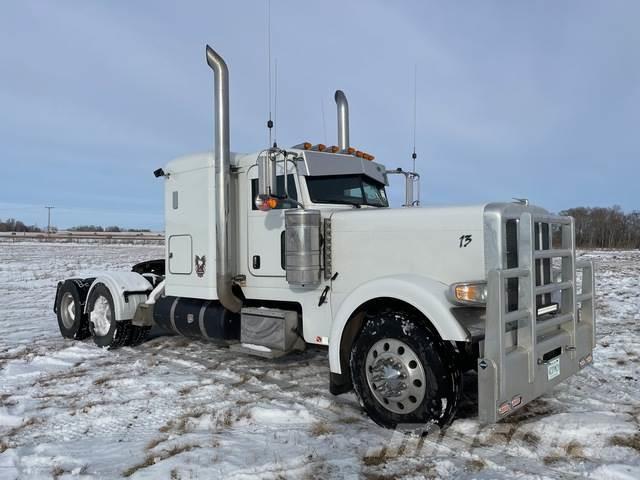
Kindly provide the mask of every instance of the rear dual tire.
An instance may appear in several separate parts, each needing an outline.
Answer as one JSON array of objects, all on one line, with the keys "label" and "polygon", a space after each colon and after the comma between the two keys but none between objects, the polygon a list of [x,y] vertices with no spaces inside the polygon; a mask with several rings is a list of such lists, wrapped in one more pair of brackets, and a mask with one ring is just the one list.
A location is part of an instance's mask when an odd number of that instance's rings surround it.
[{"label": "rear dual tire", "polygon": [[55,310],[61,335],[65,338],[79,340],[84,340],[90,336],[89,325],[87,316],[84,312],[85,301],[87,292],[92,282],[79,279],[70,279],[59,283],[56,298]]},{"label": "rear dual tire", "polygon": [[98,347],[114,349],[124,346],[136,346],[143,342],[149,331],[149,327],[140,327],[132,325],[130,320],[116,321],[113,297],[109,289],[102,282],[94,285],[87,298],[87,292],[92,282],[76,279],[72,279],[61,283],[58,288],[56,303],[56,310],[60,332],[64,338],[83,340],[91,336]]},{"label": "rear dual tire", "polygon": [[98,283],[92,289],[87,300],[87,308],[90,331],[96,345],[103,348],[114,349],[118,348],[126,344],[130,334],[131,321],[116,321],[114,303],[112,295],[109,289],[103,283]]}]

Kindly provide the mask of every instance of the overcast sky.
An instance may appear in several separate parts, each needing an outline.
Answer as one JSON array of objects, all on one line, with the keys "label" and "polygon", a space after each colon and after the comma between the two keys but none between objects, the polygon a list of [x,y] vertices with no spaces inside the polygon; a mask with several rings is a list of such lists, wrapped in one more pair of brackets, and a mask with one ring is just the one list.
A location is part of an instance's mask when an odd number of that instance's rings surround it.
[{"label": "overcast sky", "polygon": [[[417,146],[424,204],[471,203],[524,197],[553,211],[579,205],[600,206],[620,205],[626,210],[639,209],[640,139],[640,2],[535,1],[519,2],[332,1],[312,2],[272,0],[272,57],[278,61],[278,143],[287,147],[303,141],[337,143],[334,89],[342,88],[350,101],[351,144],[369,152],[389,167],[411,167],[414,64],[418,71]],[[54,223],[60,227],[92,223],[163,229],[162,183],[151,172],[176,156],[212,148],[212,73],[205,63],[204,46],[209,43],[224,56],[231,70],[231,150],[251,153],[266,146],[267,91],[266,0],[206,1],[20,1],[3,1],[0,10],[0,218],[13,217],[46,226],[46,205],[55,205]],[[403,192],[394,183],[390,196],[396,205]]]}]

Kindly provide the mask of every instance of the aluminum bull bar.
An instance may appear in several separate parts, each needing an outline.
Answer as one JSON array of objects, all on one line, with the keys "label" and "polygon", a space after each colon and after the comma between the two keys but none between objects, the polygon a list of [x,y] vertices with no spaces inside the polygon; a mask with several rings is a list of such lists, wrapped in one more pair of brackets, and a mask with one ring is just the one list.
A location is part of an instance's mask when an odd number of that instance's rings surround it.
[{"label": "aluminum bull bar", "polygon": [[[591,260],[575,261],[575,228],[573,217],[538,215],[525,211],[516,218],[503,218],[502,232],[506,231],[505,222],[512,221],[514,243],[507,251],[517,250],[515,267],[491,270],[488,274],[488,293],[484,351],[478,361],[479,422],[486,424],[499,421],[552,388],[591,362],[595,339],[594,270]],[[553,278],[549,273],[552,263],[561,266],[557,278]]]}]

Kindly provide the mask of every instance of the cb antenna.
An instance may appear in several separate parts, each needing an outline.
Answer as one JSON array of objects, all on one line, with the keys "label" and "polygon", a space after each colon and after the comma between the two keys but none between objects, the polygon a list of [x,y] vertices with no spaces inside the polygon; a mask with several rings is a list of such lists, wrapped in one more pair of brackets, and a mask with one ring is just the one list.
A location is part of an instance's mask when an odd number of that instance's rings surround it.
[{"label": "cb antenna", "polygon": [[274,123],[273,121],[274,129],[274,136],[273,147],[277,149],[277,125],[278,93],[278,62],[276,57],[274,67],[275,71],[274,86]]},{"label": "cb antenna", "polygon": [[273,145],[272,144],[272,128],[274,127],[274,123],[272,119],[272,85],[271,62],[271,0],[267,0],[267,42],[268,50],[267,54],[268,58],[268,117],[267,126],[269,133],[269,146]]},{"label": "cb antenna", "polygon": [[417,114],[417,65],[414,64],[414,84],[413,119],[413,149],[412,156],[413,166],[412,171],[415,172],[416,170],[416,160],[417,156],[416,151],[416,136]]}]

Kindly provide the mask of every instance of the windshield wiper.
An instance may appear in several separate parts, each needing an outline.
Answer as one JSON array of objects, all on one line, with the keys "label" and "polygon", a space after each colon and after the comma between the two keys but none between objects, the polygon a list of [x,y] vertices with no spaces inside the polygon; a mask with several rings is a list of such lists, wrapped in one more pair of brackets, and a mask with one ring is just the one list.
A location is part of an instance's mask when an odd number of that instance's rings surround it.
[{"label": "windshield wiper", "polygon": [[387,207],[389,206],[381,202],[379,203],[372,203],[365,201],[362,205],[373,206],[373,207],[382,208]]},{"label": "windshield wiper", "polygon": [[338,204],[342,204],[354,206],[356,208],[362,208],[360,207],[364,204],[356,202],[340,201],[331,202],[331,203]]},{"label": "windshield wiper", "polygon": [[326,204],[347,205],[350,205],[360,209],[363,204],[363,203],[354,202],[350,202],[342,200],[328,200],[315,199],[311,200],[315,203]]}]

